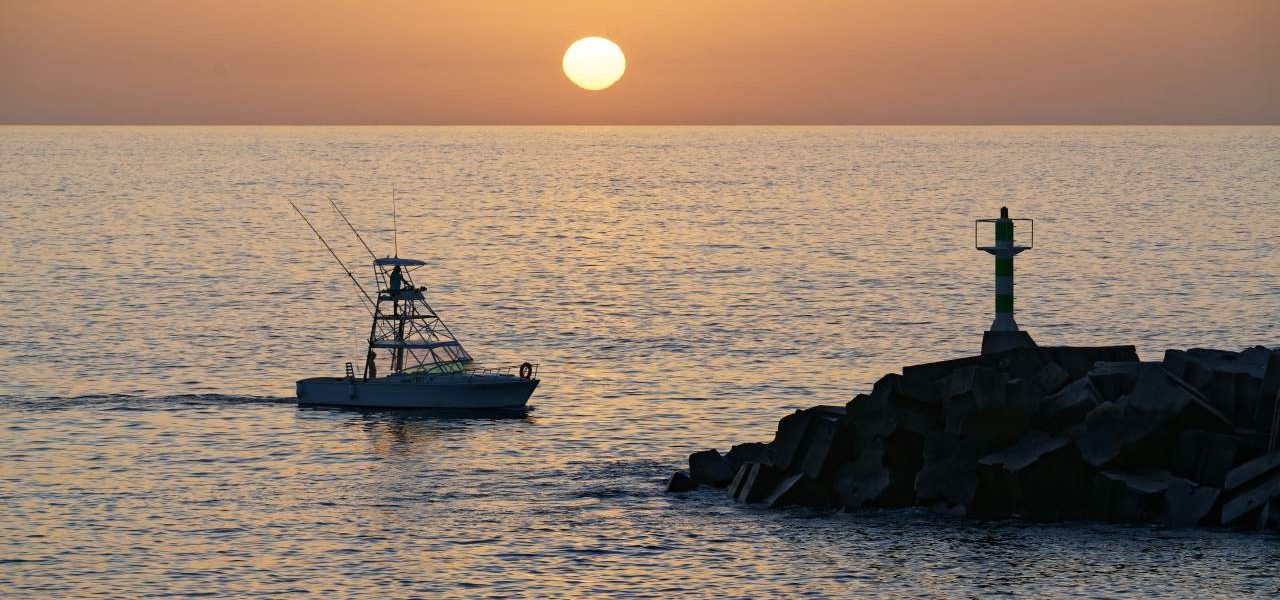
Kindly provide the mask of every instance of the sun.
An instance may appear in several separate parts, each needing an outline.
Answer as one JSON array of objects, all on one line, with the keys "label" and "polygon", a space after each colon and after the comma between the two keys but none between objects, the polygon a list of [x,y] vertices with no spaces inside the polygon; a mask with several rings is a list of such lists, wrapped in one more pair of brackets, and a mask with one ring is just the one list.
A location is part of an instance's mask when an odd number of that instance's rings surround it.
[{"label": "sun", "polygon": [[626,60],[620,47],[615,43],[605,38],[592,36],[576,40],[566,51],[562,62],[564,73],[573,83],[587,90],[598,91],[610,87],[623,76],[626,66]]}]

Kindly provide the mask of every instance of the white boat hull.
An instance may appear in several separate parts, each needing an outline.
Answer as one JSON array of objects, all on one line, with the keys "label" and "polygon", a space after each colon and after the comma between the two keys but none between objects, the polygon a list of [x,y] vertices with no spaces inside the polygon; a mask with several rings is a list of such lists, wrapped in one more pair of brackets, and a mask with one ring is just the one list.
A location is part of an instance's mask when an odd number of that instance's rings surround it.
[{"label": "white boat hull", "polygon": [[296,391],[299,404],[369,408],[412,409],[497,409],[512,410],[523,409],[540,380],[503,375],[457,375],[417,379],[410,377],[386,377],[367,381],[355,378],[310,378],[297,381]]}]

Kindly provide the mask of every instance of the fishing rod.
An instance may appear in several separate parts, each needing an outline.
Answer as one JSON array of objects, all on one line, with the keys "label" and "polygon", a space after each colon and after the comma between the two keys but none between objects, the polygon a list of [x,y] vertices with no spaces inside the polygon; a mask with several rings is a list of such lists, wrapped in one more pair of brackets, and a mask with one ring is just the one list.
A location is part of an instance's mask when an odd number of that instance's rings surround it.
[{"label": "fishing rod", "polygon": [[348,226],[373,259],[376,261],[378,258],[365,241],[358,231],[348,219],[340,208],[336,204],[332,197],[329,197],[330,204]]},{"label": "fishing rod", "polygon": [[291,200],[287,200],[290,204],[340,265],[343,270],[349,277],[362,294],[363,299],[368,304],[361,303],[373,317],[375,303],[353,273],[348,269],[340,258],[319,232],[305,215]]}]

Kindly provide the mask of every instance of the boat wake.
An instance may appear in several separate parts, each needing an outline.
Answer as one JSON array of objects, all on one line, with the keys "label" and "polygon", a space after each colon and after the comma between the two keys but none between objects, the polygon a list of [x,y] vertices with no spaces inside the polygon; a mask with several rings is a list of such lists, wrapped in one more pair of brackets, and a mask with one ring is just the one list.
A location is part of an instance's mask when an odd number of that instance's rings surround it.
[{"label": "boat wake", "polygon": [[129,394],[85,394],[74,396],[46,396],[0,395],[0,405],[12,409],[51,410],[87,408],[97,408],[109,410],[124,410],[133,409],[142,410],[162,408],[235,404],[293,404],[296,400],[289,397],[258,396],[217,394],[139,395]]}]

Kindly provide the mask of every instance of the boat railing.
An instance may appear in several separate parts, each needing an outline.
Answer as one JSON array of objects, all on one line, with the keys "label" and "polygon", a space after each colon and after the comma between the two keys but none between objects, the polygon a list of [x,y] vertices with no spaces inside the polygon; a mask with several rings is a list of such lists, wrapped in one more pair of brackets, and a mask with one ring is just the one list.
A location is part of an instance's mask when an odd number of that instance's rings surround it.
[{"label": "boat railing", "polygon": [[540,365],[532,363],[522,363],[524,364],[490,367],[466,367],[457,371],[423,374],[403,374],[402,376],[417,382],[428,382],[440,377],[463,378],[468,382],[478,376],[509,376],[527,379],[537,379]]}]

